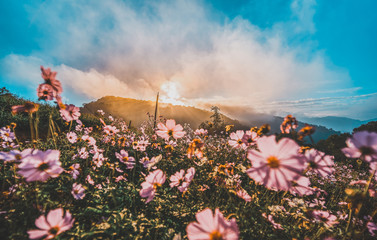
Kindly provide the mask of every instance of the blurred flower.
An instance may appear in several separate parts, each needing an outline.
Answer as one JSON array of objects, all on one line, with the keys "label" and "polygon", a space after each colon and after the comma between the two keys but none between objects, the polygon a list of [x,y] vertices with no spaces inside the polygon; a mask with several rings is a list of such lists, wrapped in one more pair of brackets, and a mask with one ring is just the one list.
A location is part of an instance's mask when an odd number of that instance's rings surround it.
[{"label": "blurred flower", "polygon": [[53,100],[55,96],[55,92],[51,85],[47,84],[40,84],[37,90],[38,100]]},{"label": "blurred flower", "polygon": [[180,171],[175,173],[175,174],[170,177],[170,179],[171,183],[169,184],[171,188],[176,187],[177,187],[182,183],[184,179],[185,172],[182,168]]},{"label": "blurred flower", "polygon": [[298,127],[298,123],[296,119],[296,118],[291,115],[287,115],[284,119],[283,123],[280,126],[281,132],[284,133],[290,133],[291,129],[296,129]]},{"label": "blurred flower", "polygon": [[120,153],[115,153],[116,156],[119,160],[121,162],[125,164],[126,164],[127,169],[132,169],[134,167],[135,163],[135,159],[133,157],[129,157],[129,155],[127,151],[123,150],[121,150]]},{"label": "blurred flower", "polygon": [[85,196],[85,190],[81,184],[74,183],[73,186],[71,193],[72,193],[72,194],[76,200],[80,200],[84,198]]},{"label": "blurred flower", "polygon": [[371,235],[372,236],[374,237],[376,235],[377,231],[377,226],[376,224],[372,222],[368,222],[367,225],[368,230]]},{"label": "blurred flower", "polygon": [[276,223],[273,218],[273,216],[269,214],[267,217],[266,213],[263,213],[262,216],[268,220],[273,226],[275,229],[282,229],[280,230],[284,229],[282,228],[281,224]]},{"label": "blurred flower", "polygon": [[89,184],[94,185],[95,184],[93,180],[90,175],[87,175],[86,180]]},{"label": "blurred flower", "polygon": [[305,168],[305,160],[303,156],[299,154],[300,148],[295,141],[287,138],[283,138],[277,144],[274,135],[260,138],[257,142],[257,146],[260,151],[250,150],[247,157],[252,162],[252,167],[247,170],[249,177],[269,188],[276,188],[279,190],[288,190],[291,186],[291,181],[297,179]]},{"label": "blurred flower", "polygon": [[290,189],[288,190],[294,195],[300,195],[298,196],[310,195],[314,194],[314,193],[313,189],[309,186],[310,184],[310,179],[304,176],[299,176],[296,180],[292,181],[291,185],[292,185]]},{"label": "blurred flower", "polygon": [[230,140],[228,141],[229,145],[233,147],[234,148],[239,148],[246,149],[246,146],[243,140],[244,135],[244,131],[243,130],[239,130],[235,132],[232,132],[230,135]]},{"label": "blurred flower", "polygon": [[166,140],[167,140],[171,137],[173,137],[176,139],[182,138],[185,134],[184,130],[183,132],[183,127],[179,124],[176,125],[176,124],[175,120],[171,119],[170,119],[166,121],[166,125],[160,122],[157,126],[159,130],[156,131],[156,134],[162,138]]},{"label": "blurred flower", "polygon": [[83,135],[81,138],[82,140],[86,142],[90,145],[94,146],[96,144],[96,140],[92,137],[91,137],[88,135]]},{"label": "blurred flower", "polygon": [[79,107],[77,107],[71,104],[67,105],[64,106],[66,107],[59,110],[61,116],[65,121],[70,122],[70,121],[79,119],[80,115],[81,115]]},{"label": "blurred flower", "polygon": [[68,132],[70,133],[67,133],[67,138],[70,143],[72,143],[72,144],[77,142],[77,137],[76,133],[72,132]]},{"label": "blurred flower", "polygon": [[114,135],[120,131],[114,126],[108,125],[106,125],[103,129],[104,132],[109,135]]},{"label": "blurred flower", "polygon": [[73,179],[77,179],[78,175],[80,174],[79,170],[80,168],[80,164],[78,163],[76,163],[72,165],[68,168],[70,169],[69,172],[72,175]]},{"label": "blurred flower", "polygon": [[195,135],[199,135],[200,137],[200,135],[204,136],[208,134],[208,131],[204,129],[200,128],[202,129],[196,129],[194,133]]},{"label": "blurred flower", "polygon": [[234,127],[234,125],[226,125],[225,128],[226,132],[227,132],[231,131]]},{"label": "blurred flower", "polygon": [[28,101],[27,101],[22,105],[18,105],[12,106],[12,114],[16,114],[22,112],[33,113],[39,110],[39,105],[35,103]]},{"label": "blurred flower", "polygon": [[36,219],[35,224],[39,229],[35,230],[29,230],[28,233],[30,239],[38,239],[43,237],[45,239],[50,239],[54,238],[61,233],[70,229],[73,225],[74,220],[71,215],[67,210],[64,217],[63,216],[64,212],[62,208],[57,208],[59,209],[52,210],[48,213],[47,218],[43,215]]},{"label": "blurred flower", "polygon": [[314,218],[314,219],[318,220],[322,222],[329,227],[333,227],[331,226],[338,224],[336,216],[329,213],[330,212],[319,210],[315,210],[311,212],[311,214]]},{"label": "blurred flower", "polygon": [[314,172],[323,177],[325,177],[335,171],[334,166],[333,156],[329,156],[324,153],[319,151],[315,149],[311,149],[306,151],[305,152],[305,156],[309,166],[310,170]]},{"label": "blurred flower", "polygon": [[148,174],[145,180],[146,181],[141,184],[142,188],[140,191],[140,196],[144,198],[147,198],[146,203],[149,203],[154,198],[156,191],[157,187],[161,186],[164,182],[165,182],[166,178],[165,174],[159,169],[158,169]]},{"label": "blurred flower", "polygon": [[242,141],[247,145],[245,146],[250,146],[254,145],[259,137],[257,133],[253,131],[246,131],[242,139]]},{"label": "blurred flower", "polygon": [[8,142],[13,142],[16,138],[15,134],[14,134],[9,127],[2,127],[0,130],[0,137],[3,141]]},{"label": "blurred flower", "polygon": [[[260,137],[260,135],[267,134],[271,129],[270,125],[269,124],[266,124],[262,125],[257,131],[257,133]],[[251,130],[252,132],[252,129]]]},{"label": "blurred flower", "polygon": [[12,161],[16,161],[18,162],[22,160],[26,157],[27,157],[32,154],[34,149],[28,148],[30,149],[26,149],[21,152],[18,150],[12,150],[9,152],[0,152],[0,160],[4,160],[5,162]]},{"label": "blurred flower", "polygon": [[63,168],[60,167],[61,163],[59,160],[60,151],[56,150],[52,150],[42,151],[39,150],[32,153],[34,154],[28,156],[23,159],[21,163],[18,167],[19,169],[18,173],[24,177],[25,177],[27,182],[36,181],[46,181],[49,177],[55,178],[59,176],[63,172]]},{"label": "blurred flower", "polygon": [[186,229],[188,239],[191,240],[235,240],[239,239],[239,232],[237,224],[235,219],[227,220],[219,210],[220,209],[216,209],[214,216],[211,209],[206,208],[202,211],[197,213],[196,216],[197,222],[193,222],[188,225]]},{"label": "blurred flower", "polygon": [[362,132],[357,132],[353,134],[352,138],[348,138],[346,142],[347,146],[347,147],[342,149],[343,153],[347,156],[345,157],[354,158],[361,158],[365,161],[369,162],[377,160],[377,133],[364,131],[360,131]]},{"label": "blurred flower", "polygon": [[195,156],[200,159],[201,158],[203,157],[203,151],[204,143],[199,139],[195,138],[189,145],[187,152],[188,159],[189,158],[193,158],[191,157]]},{"label": "blurred flower", "polygon": [[313,126],[311,126],[307,124],[305,124],[305,127],[301,128],[298,133],[298,138],[299,140],[303,140],[304,137],[312,135],[315,131],[315,127]]},{"label": "blurred flower", "polygon": [[240,188],[236,193],[238,197],[242,198],[243,199],[247,202],[251,202],[252,199],[250,195],[242,188]]},{"label": "blurred flower", "polygon": [[41,72],[42,77],[45,81],[45,83],[51,86],[55,92],[55,95],[60,95],[62,92],[63,91],[62,88],[60,81],[55,78],[57,73],[58,72],[52,72],[50,68],[45,69],[43,66],[40,66],[42,74]]}]

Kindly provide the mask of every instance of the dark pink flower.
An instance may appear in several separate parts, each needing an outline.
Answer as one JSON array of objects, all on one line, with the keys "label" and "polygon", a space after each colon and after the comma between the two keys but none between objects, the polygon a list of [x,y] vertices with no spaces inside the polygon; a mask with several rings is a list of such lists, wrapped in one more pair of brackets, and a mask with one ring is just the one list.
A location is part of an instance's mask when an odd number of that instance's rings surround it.
[{"label": "dark pink flower", "polygon": [[252,167],[247,170],[249,177],[269,188],[275,188],[279,190],[288,190],[291,186],[291,181],[297,179],[301,174],[305,167],[305,158],[299,153],[300,147],[296,142],[290,139],[286,138],[281,139],[277,144],[274,135],[273,136],[263,137],[257,141],[257,146],[260,151],[254,150],[249,150],[247,158],[252,162]]},{"label": "dark pink flower", "polygon": [[239,239],[239,232],[237,224],[235,219],[233,218],[230,220],[225,219],[219,209],[216,209],[214,216],[211,209],[207,208],[202,211],[197,213],[196,216],[197,222],[193,222],[188,225],[186,229],[187,233],[188,240],[235,240]]},{"label": "dark pink flower", "polygon": [[53,100],[55,96],[55,92],[51,85],[47,84],[40,84],[37,90],[38,100]]},{"label": "dark pink flower", "polygon": [[36,219],[35,224],[39,229],[35,230],[29,230],[28,233],[30,239],[41,239],[39,238],[50,239],[54,238],[59,234],[72,228],[74,220],[71,215],[67,210],[64,217],[63,216],[64,212],[62,208],[57,208],[59,209],[52,210],[48,213],[47,218],[43,215]]},{"label": "dark pink flower", "polygon": [[55,92],[54,96],[55,95],[59,95],[63,92],[62,87],[60,81],[56,79],[56,76],[57,72],[52,72],[50,68],[45,69],[42,65],[41,68],[41,75],[42,77],[45,81],[45,83],[51,86]]},{"label": "dark pink flower", "polygon": [[77,107],[71,104],[67,105],[65,105],[65,107],[60,109],[60,114],[63,119],[68,122],[72,121],[73,120],[78,120],[81,114],[80,111],[79,107]]}]

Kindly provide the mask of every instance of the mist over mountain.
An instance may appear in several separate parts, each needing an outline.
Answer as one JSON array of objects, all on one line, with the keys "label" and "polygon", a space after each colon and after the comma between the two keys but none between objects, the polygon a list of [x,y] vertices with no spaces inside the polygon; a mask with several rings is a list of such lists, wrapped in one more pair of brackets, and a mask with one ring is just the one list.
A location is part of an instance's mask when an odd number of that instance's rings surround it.
[{"label": "mist over mountain", "polygon": [[[133,126],[138,126],[145,121],[148,120],[148,113],[154,116],[155,106],[155,101],[136,100],[136,99],[107,96],[86,104],[85,103],[81,110],[84,113],[90,113],[94,114],[97,110],[101,109],[106,113],[129,122],[130,121]],[[235,129],[247,130],[255,126],[260,126],[267,123],[271,126],[271,133],[280,133],[280,125],[283,121],[283,117],[276,116],[265,114],[257,113],[250,108],[246,107],[235,107],[223,106],[219,105],[220,109],[221,115],[225,123],[235,125]],[[167,119],[175,119],[179,124],[187,123],[194,129],[198,127],[202,122],[211,120],[210,116],[214,113],[203,109],[210,109],[211,105],[201,105],[201,109],[190,106],[175,105],[163,103],[159,103],[158,112],[158,116]],[[328,138],[331,135],[341,133],[328,128],[314,124],[316,131],[313,135],[314,142],[315,141]],[[306,125],[304,122],[299,122],[299,129]]]}]

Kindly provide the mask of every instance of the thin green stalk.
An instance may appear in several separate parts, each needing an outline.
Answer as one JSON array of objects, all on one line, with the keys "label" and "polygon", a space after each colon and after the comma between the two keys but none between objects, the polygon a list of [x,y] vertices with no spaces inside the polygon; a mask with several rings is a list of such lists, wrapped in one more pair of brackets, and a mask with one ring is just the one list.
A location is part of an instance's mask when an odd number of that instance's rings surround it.
[{"label": "thin green stalk", "polygon": [[29,113],[29,124],[31,136],[31,141],[33,141],[35,139],[34,134],[33,119],[33,114],[31,113]]}]

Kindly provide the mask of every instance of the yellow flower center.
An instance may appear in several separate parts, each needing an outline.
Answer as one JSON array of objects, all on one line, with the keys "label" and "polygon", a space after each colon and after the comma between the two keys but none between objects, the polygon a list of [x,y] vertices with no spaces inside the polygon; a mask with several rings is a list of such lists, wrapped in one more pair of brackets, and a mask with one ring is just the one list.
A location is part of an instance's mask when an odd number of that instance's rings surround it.
[{"label": "yellow flower center", "polygon": [[16,154],[15,157],[16,160],[21,160],[22,158],[22,156],[20,154]]},{"label": "yellow flower center", "polygon": [[169,136],[173,136],[173,130],[168,130],[168,134]]},{"label": "yellow flower center", "polygon": [[219,231],[216,230],[214,231],[210,234],[210,238],[208,239],[213,240],[223,240],[223,236],[222,235]]},{"label": "yellow flower center", "polygon": [[130,159],[126,156],[122,158],[124,159],[123,160],[126,162]]},{"label": "yellow flower center", "polygon": [[280,164],[280,163],[279,159],[274,156],[271,156],[267,158],[267,165],[271,168],[279,168]]},{"label": "yellow flower center", "polygon": [[49,167],[50,166],[46,163],[41,163],[38,167],[37,169],[40,171],[44,171],[48,169]]}]

